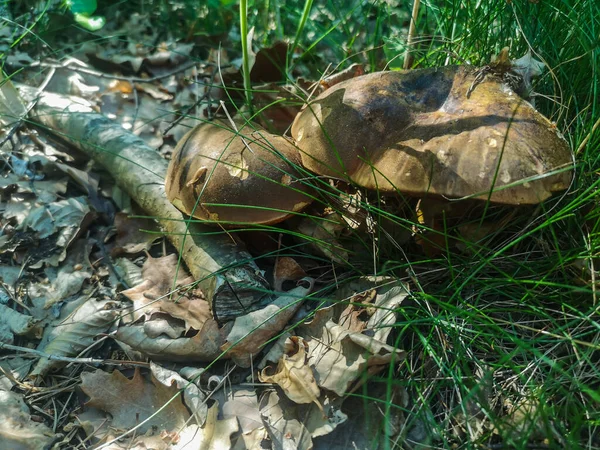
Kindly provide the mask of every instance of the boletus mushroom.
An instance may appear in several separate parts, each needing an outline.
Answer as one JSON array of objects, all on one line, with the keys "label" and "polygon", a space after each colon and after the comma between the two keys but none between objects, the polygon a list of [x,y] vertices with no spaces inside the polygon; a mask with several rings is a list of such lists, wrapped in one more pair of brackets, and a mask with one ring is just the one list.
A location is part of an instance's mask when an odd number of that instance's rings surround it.
[{"label": "boletus mushroom", "polygon": [[572,176],[572,158],[569,146],[552,123],[512,90],[500,77],[490,74],[481,80],[476,69],[467,65],[406,71],[373,73],[342,82],[327,90],[310,103],[296,118],[292,127],[292,135],[301,152],[302,163],[307,168],[321,175],[349,179],[358,185],[385,193],[398,191],[420,197],[429,194],[452,198],[471,197],[506,204],[536,204],[546,199],[554,192],[564,190],[569,186]]},{"label": "boletus mushroom", "polygon": [[299,175],[296,169],[300,164],[299,150],[285,138],[271,134],[254,125],[236,124],[238,132],[225,122],[215,121],[198,125],[184,136],[175,149],[168,168],[165,184],[167,197],[174,205],[187,214],[201,220],[216,222],[225,226],[233,226],[245,224],[273,224],[281,221],[301,210],[312,201],[308,187],[298,180]]}]

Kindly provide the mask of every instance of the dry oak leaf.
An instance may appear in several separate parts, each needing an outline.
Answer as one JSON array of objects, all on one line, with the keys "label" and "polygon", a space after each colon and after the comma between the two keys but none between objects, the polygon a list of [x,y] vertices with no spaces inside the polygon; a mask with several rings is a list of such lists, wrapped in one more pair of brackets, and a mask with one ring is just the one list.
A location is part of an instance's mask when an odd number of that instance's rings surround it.
[{"label": "dry oak leaf", "polygon": [[102,448],[106,450],[175,450],[172,439],[167,438],[172,436],[177,439],[181,434],[164,432],[156,435],[145,435],[139,434],[134,436],[129,439],[122,439],[122,430],[113,428],[111,422],[106,417],[106,413],[100,410],[93,408],[89,408],[78,414],[76,422],[71,422],[64,427],[64,432],[70,432],[77,428],[79,428],[83,430],[88,439],[86,448]]},{"label": "dry oak leaf", "polygon": [[[310,437],[314,438],[326,435],[332,432],[340,425],[347,421],[348,416],[341,411],[341,406],[344,400],[331,393],[324,392],[319,399],[320,405],[315,403],[305,404],[297,404],[277,390],[269,390],[262,395],[260,401],[260,411],[263,421],[263,426],[267,428],[270,437],[273,441],[272,448],[303,448],[308,445],[308,448],[312,448],[312,444],[305,438]],[[328,447],[315,445],[315,448],[327,449]]]},{"label": "dry oak leaf", "polygon": [[[162,335],[155,337],[149,337],[146,332],[144,326],[130,326],[120,327],[115,335],[116,339],[130,346],[134,349],[141,352],[150,358],[158,360],[186,362],[197,361],[211,361],[220,356],[221,352],[220,347],[226,342],[215,320],[211,318],[203,326],[194,337],[181,337],[174,339]],[[229,330],[225,327],[223,333]],[[226,354],[223,358],[229,358]]]},{"label": "dry oak leaf", "polygon": [[[41,285],[40,288],[45,292],[40,296],[44,298],[43,308],[47,310],[56,304],[66,299],[79,293],[87,280],[91,278],[93,273],[89,264],[89,256],[95,243],[94,241],[89,239],[80,239],[69,246],[69,250],[67,258],[60,266],[55,277],[53,272],[47,271],[50,285]],[[39,304],[38,300],[33,304]]]},{"label": "dry oak leaf", "polygon": [[11,308],[0,303],[0,342],[12,344],[14,341],[14,335],[24,335],[30,332],[35,326],[34,318],[29,315],[23,314],[16,311]]},{"label": "dry oak leaf", "polygon": [[[152,314],[162,312],[185,322],[186,330],[190,329],[201,330],[207,320],[212,318],[208,303],[204,298],[200,290],[186,287],[193,285],[194,279],[179,265],[176,253],[167,256],[157,258],[149,257],[144,264],[142,271],[143,283],[121,292],[134,303],[134,321],[142,317],[150,318]],[[172,292],[174,287],[179,289],[171,295],[167,295]],[[176,283],[172,282],[177,277]]]},{"label": "dry oak leaf", "polygon": [[332,314],[333,308],[320,309],[316,312],[311,322],[302,324],[297,331],[309,344],[308,361],[315,371],[315,377],[319,386],[334,392],[341,397],[345,394],[349,386],[359,378],[362,371],[368,369],[373,372],[392,362],[397,363],[406,357],[405,351],[386,344],[387,339],[396,317],[395,310],[407,296],[406,287],[399,285],[377,286],[375,298],[372,298],[371,290],[363,291],[368,295],[355,294],[351,299],[352,303],[369,300],[362,306],[366,315],[371,314],[365,324],[360,324],[361,314],[351,315],[355,311],[351,308],[345,310],[338,324]]},{"label": "dry oak leaf", "polygon": [[147,218],[141,218],[129,217],[127,213],[120,212],[115,215],[114,224],[117,232],[115,246],[111,251],[111,255],[114,257],[124,253],[131,254],[135,254],[150,249],[153,243],[162,236],[158,231],[155,221]]},{"label": "dry oak leaf", "polygon": [[182,401],[179,390],[176,386],[165,386],[152,376],[150,382],[143,377],[137,367],[133,379],[128,379],[119,371],[115,370],[110,374],[101,370],[81,374],[82,381],[81,388],[90,398],[86,406],[97,408],[109,413],[112,417],[112,427],[124,430],[129,429],[147,420],[139,429],[141,433],[145,433],[155,427],[159,431],[178,431],[185,426],[190,414]]},{"label": "dry oak leaf", "polygon": [[377,293],[375,289],[372,289],[363,293],[359,293],[353,296],[350,303],[348,305],[341,313],[338,322],[342,326],[350,331],[357,332],[363,332],[367,326],[368,317],[371,307],[368,306],[373,302]]},{"label": "dry oak leaf", "polygon": [[308,346],[302,337],[293,336],[286,341],[286,352],[279,361],[276,371],[273,375],[268,375],[269,365],[259,373],[259,381],[266,383],[274,383],[279,385],[289,399],[299,404],[314,403],[323,411],[323,409],[318,399],[320,395],[320,390],[315,380],[312,370],[307,362],[307,352]]},{"label": "dry oak leaf", "polygon": [[178,373],[151,362],[150,369],[153,377],[159,381],[164,385],[171,386],[173,385],[182,391],[183,398],[183,402],[194,417],[197,424],[203,426],[206,420],[208,408],[207,402],[207,398],[203,391],[195,384],[185,379]]},{"label": "dry oak leaf", "polygon": [[284,328],[302,304],[305,298],[311,291],[314,285],[314,279],[307,277],[299,281],[297,287],[287,292],[282,294],[269,305],[261,309],[236,318],[230,331],[227,336],[226,342],[221,348],[239,366],[246,368],[251,366],[252,358],[261,351],[265,343]]}]

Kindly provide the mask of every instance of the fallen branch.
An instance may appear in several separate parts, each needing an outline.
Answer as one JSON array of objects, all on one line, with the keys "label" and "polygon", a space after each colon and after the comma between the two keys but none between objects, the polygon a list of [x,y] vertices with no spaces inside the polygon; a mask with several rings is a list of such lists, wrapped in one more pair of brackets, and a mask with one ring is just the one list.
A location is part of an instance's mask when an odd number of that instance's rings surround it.
[{"label": "fallen branch", "polygon": [[[94,111],[91,104],[83,99],[41,92],[30,116],[34,123],[68,142],[105,167],[122,189],[151,216],[155,218],[170,241],[177,249],[214,310],[214,303],[219,301],[219,310],[225,306],[223,302],[235,304],[242,314],[256,308],[269,289],[267,283],[260,275],[256,265],[242,244],[226,234],[214,234],[215,230],[190,221],[167,200],[164,189],[164,179],[168,163],[153,149],[147,146],[143,140],[123,128],[117,123]],[[19,86],[21,94],[28,102],[38,97],[38,91],[32,87]]]}]

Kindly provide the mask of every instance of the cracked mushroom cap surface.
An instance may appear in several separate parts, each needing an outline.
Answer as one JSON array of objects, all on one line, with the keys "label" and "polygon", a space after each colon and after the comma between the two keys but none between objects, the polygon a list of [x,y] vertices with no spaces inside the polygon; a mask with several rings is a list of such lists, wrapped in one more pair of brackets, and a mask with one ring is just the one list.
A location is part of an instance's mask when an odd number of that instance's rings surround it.
[{"label": "cracked mushroom cap surface", "polygon": [[196,218],[231,226],[237,224],[272,224],[282,221],[312,202],[307,185],[298,181],[299,175],[293,165],[300,166],[299,150],[283,137],[270,134],[256,126],[238,125],[239,134],[224,122],[216,121],[198,125],[184,136],[175,148],[168,168],[165,184],[167,198],[181,211]]},{"label": "cracked mushroom cap surface", "polygon": [[398,191],[417,196],[432,194],[453,198],[472,197],[507,204],[535,204],[547,199],[553,192],[567,189],[572,179],[572,154],[568,144],[553,124],[525,100],[520,97],[499,77],[489,74],[480,82],[476,83],[477,69],[467,66],[446,66],[448,67],[392,72],[378,72],[351,79],[335,85],[310,102],[296,118],[292,127],[292,135],[301,152],[303,166],[319,174],[351,180],[360,186],[385,192]]}]

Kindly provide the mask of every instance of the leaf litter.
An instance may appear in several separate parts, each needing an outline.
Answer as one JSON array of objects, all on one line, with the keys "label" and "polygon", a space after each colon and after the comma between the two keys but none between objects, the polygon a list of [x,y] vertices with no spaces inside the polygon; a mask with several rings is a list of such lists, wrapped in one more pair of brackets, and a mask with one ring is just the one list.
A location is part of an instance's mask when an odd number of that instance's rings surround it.
[{"label": "leaf litter", "polygon": [[[366,375],[378,374],[402,362],[407,354],[389,340],[399,311],[410,296],[405,285],[392,279],[366,277],[344,284],[324,302],[314,300],[316,280],[307,275],[310,268],[287,256],[278,258],[274,270],[274,292],[271,304],[222,326],[214,320],[206,300],[171,248],[167,250],[151,220],[131,217],[131,199],[117,200],[107,174],[81,162],[68,148],[57,148],[40,137],[35,145],[24,133],[18,138],[29,144],[23,152],[11,155],[12,169],[0,181],[3,233],[0,237],[1,276],[5,293],[0,300],[0,344],[15,344],[39,339],[37,364],[17,371],[0,361],[0,395],[4,417],[1,431],[22,428],[14,447],[38,449],[58,440],[48,426],[32,421],[23,400],[28,389],[41,389],[41,383],[58,386],[61,376],[80,383],[76,391],[90,397],[86,402],[60,398],[64,408],[79,411],[59,422],[65,432],[77,432],[92,445],[113,448],[215,449],[226,448],[345,448],[346,444],[368,449],[371,436],[358,433],[355,399],[350,394],[362,388]],[[91,73],[75,74],[68,68],[61,70],[74,76],[64,84],[53,84],[54,91],[102,100],[97,107],[165,154],[195,121],[183,118],[165,136],[161,132],[178,118],[178,114],[156,115],[166,101],[202,117],[224,114],[222,109],[197,103],[205,97],[230,102],[221,86],[234,87],[241,80],[239,67],[222,52],[219,58],[226,68],[217,74],[214,56],[207,66],[189,67],[158,82],[108,81]],[[145,18],[133,15],[122,27],[128,37],[127,55],[86,42],[89,65],[73,59],[75,66],[108,72],[160,75],[183,65],[193,48],[185,43],[146,50],[135,45],[135,36],[149,32]],[[252,75],[258,106],[277,103],[276,107],[266,109],[258,121],[268,129],[284,131],[299,110],[298,96],[311,88],[311,82],[282,86],[281,56],[288,52],[287,44],[280,43],[256,53]],[[316,248],[326,259],[343,263],[349,256],[338,240],[345,218],[335,214],[323,224],[303,223],[305,233],[327,244]],[[389,415],[388,437],[422,443],[429,442],[427,413],[412,421],[398,412]],[[515,63],[529,80],[539,69],[539,63],[525,57]],[[513,408],[507,421],[520,428],[524,409],[537,407],[523,403]],[[396,385],[394,391],[404,408],[409,408],[410,396]],[[114,339],[110,355],[98,351],[107,335]],[[117,439],[135,427],[137,433],[126,442]],[[381,416],[381,410],[371,403],[367,412]],[[319,309],[309,307],[300,320],[300,309],[319,302]],[[114,213],[114,206],[125,205],[126,213]],[[352,433],[334,443],[335,437],[352,429]],[[332,79],[316,86],[317,91],[336,81]],[[37,401],[47,411],[54,412],[47,402]],[[97,355],[103,359],[91,361],[86,355]]]},{"label": "leaf litter", "polygon": [[[109,198],[116,192],[107,174],[84,162],[68,148],[57,147],[36,138],[42,145],[30,144],[32,151],[23,154],[18,172],[10,172],[0,185],[3,218],[10,224],[1,239],[6,297],[15,305],[30,305],[21,311],[1,305],[12,313],[2,315],[2,343],[12,345],[37,334],[38,361],[30,368],[6,379],[0,386],[38,386],[61,374],[80,380],[79,390],[88,398],[74,419],[62,419],[65,431],[82,433],[92,444],[124,449],[117,438],[135,427],[136,435],[128,445],[162,448],[262,448],[268,442],[271,448],[314,448],[313,440],[328,434],[349,419],[342,409],[345,396],[369,366],[384,366],[395,354],[399,363],[401,353],[384,344],[389,316],[363,322],[358,311],[350,322],[333,303],[315,312],[308,300],[315,290],[315,280],[307,275],[307,267],[290,257],[278,258],[274,273],[276,290],[269,305],[222,325],[215,321],[205,296],[172,251],[159,246],[163,239],[151,220],[130,216],[137,211],[128,199],[116,202],[127,209],[116,214]],[[86,91],[88,97],[104,96],[105,114],[119,116],[125,127],[137,128],[136,121],[146,119],[131,110],[131,89],[118,89],[95,76],[83,73],[76,84],[55,85],[55,89]],[[260,51],[256,56],[256,82],[274,83],[272,55],[285,54],[286,45]],[[159,85],[137,83],[134,87],[150,117],[158,102],[172,101],[173,97],[162,93]],[[282,104],[261,119],[267,125],[280,130],[298,111]],[[136,56],[119,62],[93,58],[94,65],[127,64],[135,71],[150,63],[149,57]],[[154,138],[162,124],[149,120],[137,132],[153,146],[164,144]],[[273,83],[263,90],[265,103],[281,95],[294,99],[294,87],[283,90]],[[332,347],[328,333],[314,326],[325,315],[344,345]],[[106,336],[114,339],[112,360],[88,358],[106,346]],[[324,372],[333,371],[336,361],[361,360],[356,364],[329,377]],[[214,376],[227,367],[236,367],[240,375],[225,377],[215,387]],[[326,231],[319,239],[330,240],[340,227]],[[377,309],[390,307],[376,302],[368,316],[375,317]],[[186,363],[203,369],[191,372]],[[89,366],[73,365],[76,361],[88,362]],[[267,355],[259,370],[260,354]],[[32,441],[30,448],[42,448]],[[190,379],[182,375],[196,372]],[[234,80],[239,72],[231,70]]]}]

